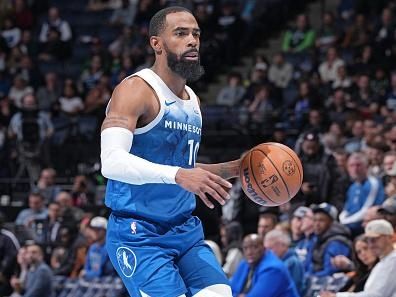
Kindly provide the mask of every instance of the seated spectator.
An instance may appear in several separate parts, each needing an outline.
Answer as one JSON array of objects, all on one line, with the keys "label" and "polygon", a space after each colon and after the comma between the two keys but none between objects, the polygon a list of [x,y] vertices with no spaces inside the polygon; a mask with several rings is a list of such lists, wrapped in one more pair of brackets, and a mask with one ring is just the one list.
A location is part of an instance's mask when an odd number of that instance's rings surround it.
[{"label": "seated spectator", "polygon": [[373,268],[366,282],[362,291],[354,293],[352,292],[342,292],[340,293],[324,292],[319,293],[321,297],[356,297],[360,296],[381,297],[393,297],[396,290],[396,283],[394,280],[394,276],[396,272],[396,252],[393,248],[392,242],[394,234],[394,231],[390,223],[384,220],[374,220],[367,225],[365,229],[365,235],[368,239],[368,243],[369,249],[371,249],[375,256],[379,258],[379,262]]},{"label": "seated spectator", "polygon": [[271,296],[298,297],[298,293],[294,283],[287,269],[280,259],[278,259],[272,251],[266,250],[263,245],[263,239],[256,234],[250,234],[245,237],[242,245],[245,258],[240,264],[237,270],[231,280],[231,285],[233,297],[240,297],[244,296],[248,297]]},{"label": "seated spectator", "polygon": [[353,125],[351,131],[351,136],[347,141],[344,147],[346,152],[348,153],[352,153],[357,152],[364,148],[365,144],[364,140],[364,136],[363,121],[359,120],[353,121]]},{"label": "seated spectator", "polygon": [[309,49],[314,45],[315,39],[315,33],[313,29],[311,29],[306,15],[301,14],[297,16],[296,27],[291,29],[287,30],[283,38],[282,46],[282,50],[286,53],[296,53],[303,52]]},{"label": "seated spectator", "polygon": [[317,48],[319,49],[320,53],[325,53],[327,49],[333,46],[335,46],[339,38],[339,34],[336,22],[335,21],[335,17],[333,13],[329,11],[328,11],[324,13],[322,26],[318,32],[316,37],[316,41],[315,43]]},{"label": "seated spectator", "polygon": [[351,257],[351,247],[350,234],[347,228],[341,225],[337,221],[338,211],[333,205],[326,203],[321,203],[313,208],[314,216],[314,231],[316,238],[313,247],[308,256],[309,261],[307,274],[319,277],[329,276],[341,270],[333,265],[332,260],[333,257],[339,255],[343,255],[347,257]]},{"label": "seated spectator", "polygon": [[241,224],[238,222],[224,222],[220,227],[220,232],[222,247],[224,258],[222,265],[224,271],[228,277],[232,277],[241,260],[243,259],[242,246],[242,239],[243,233]]},{"label": "seated spectator", "polygon": [[81,97],[78,96],[76,86],[75,86],[73,81],[69,80],[68,79],[65,83],[63,93],[61,97],[59,99],[60,111],[69,116],[73,116],[77,115],[81,112],[82,112],[84,108],[84,104],[81,98]]},{"label": "seated spectator", "polygon": [[64,42],[68,42],[71,41],[72,37],[72,32],[69,23],[60,17],[58,8],[54,7],[51,7],[48,11],[48,20],[42,23],[40,31],[39,40],[42,44],[48,42],[49,38],[49,32],[51,28],[55,29],[60,34],[59,39]]},{"label": "seated spectator", "polygon": [[242,84],[242,77],[240,73],[230,73],[228,76],[228,84],[222,88],[217,96],[216,100],[216,104],[221,105],[232,107],[236,107],[239,102],[240,102],[242,98],[245,93],[245,89],[243,85]]},{"label": "seated spectator", "polygon": [[267,249],[272,251],[278,258],[282,260],[285,265],[288,269],[290,274],[299,293],[301,297],[305,288],[304,279],[304,268],[302,263],[299,259],[298,256],[293,248],[290,248],[291,242],[290,236],[282,231],[278,230],[272,230],[266,234],[264,241],[264,247]]},{"label": "seated spectator", "polygon": [[340,215],[340,222],[348,227],[355,236],[362,233],[362,222],[364,214],[370,206],[381,204],[385,199],[383,186],[381,181],[376,178],[368,176],[368,162],[366,156],[361,153],[353,153],[348,160],[348,173],[353,183],[348,189],[346,196],[346,200],[344,208]]},{"label": "seated spectator", "polygon": [[94,217],[90,223],[90,227],[95,231],[96,237],[95,241],[89,248],[84,268],[80,275],[86,279],[90,280],[94,278],[111,275],[114,275],[114,270],[107,253],[107,250],[105,246],[106,233],[107,225],[107,220],[102,217]]},{"label": "seated spectator", "polygon": [[50,202],[48,206],[48,214],[47,218],[43,219],[35,219],[32,224],[32,228],[34,232],[34,240],[42,246],[46,248],[44,252],[45,256],[49,255],[52,249],[57,243],[59,231],[61,226],[61,219],[60,205],[56,202]]},{"label": "seated spectator", "polygon": [[347,28],[345,34],[344,38],[341,45],[344,48],[351,49],[355,51],[359,49],[368,43],[371,34],[371,30],[370,26],[367,22],[364,14],[357,14],[355,17],[354,24]]},{"label": "seated spectator", "polygon": [[69,45],[65,42],[61,40],[61,33],[55,28],[51,27],[48,31],[48,36],[47,41],[41,44],[39,48],[39,52],[38,59],[41,61],[50,62],[63,61],[70,57],[71,53]]},{"label": "seated spectator", "polygon": [[32,28],[34,21],[33,13],[32,12],[27,5],[25,0],[15,0],[14,5],[13,18],[14,16],[15,22],[17,27],[23,30],[28,30],[32,29]]},{"label": "seated spectator", "polygon": [[274,229],[278,223],[278,217],[276,213],[269,211],[264,211],[266,212],[261,212],[259,216],[257,228],[257,232],[260,237],[265,238],[265,235],[270,231]]},{"label": "seated spectator", "polygon": [[0,296],[8,296],[12,291],[11,285],[10,283],[11,277],[16,267],[16,260],[18,251],[20,247],[19,243],[17,239],[13,233],[5,229],[4,228],[5,218],[4,214],[0,212]]},{"label": "seated spectator", "polygon": [[33,192],[29,194],[28,201],[29,208],[22,210],[18,215],[15,221],[16,225],[23,225],[27,227],[31,227],[34,221],[37,220],[44,220],[46,219],[48,215],[48,211],[44,203],[44,197],[39,193],[37,193]]},{"label": "seated spectator", "polygon": [[384,218],[386,220],[391,223],[394,229],[396,230],[396,198],[395,196],[385,200],[383,204],[378,208],[378,214]]},{"label": "seated spectator", "polygon": [[296,243],[295,250],[301,262],[303,263],[304,271],[307,271],[309,267],[309,260],[310,262],[309,254],[312,249],[315,242],[314,223],[313,224],[314,215],[312,210],[307,207],[301,206],[294,211],[294,216],[301,216],[301,230],[303,233],[303,237]]},{"label": "seated spectator", "polygon": [[93,191],[93,185],[89,183],[89,181],[85,175],[77,175],[74,179],[71,194],[75,205],[81,208],[86,209],[96,204],[94,200],[95,198]]},{"label": "seated spectator", "polygon": [[347,73],[346,66],[343,64],[339,64],[337,69],[336,72],[335,80],[333,81],[332,86],[333,89],[341,88],[346,91],[350,91],[351,87],[352,89],[353,83],[352,78],[347,75]]},{"label": "seated spectator", "polygon": [[256,88],[253,100],[248,107],[249,116],[252,123],[258,132],[259,130],[261,134],[264,131],[268,131],[272,124],[273,114],[274,108],[272,104],[269,91],[269,87],[264,85],[258,85]]},{"label": "seated spectator", "polygon": [[309,209],[309,208],[302,206],[300,206],[294,211],[290,220],[291,241],[293,246],[298,242],[304,237],[304,234],[301,228],[302,226],[302,221],[304,217]]},{"label": "seated spectator", "polygon": [[13,84],[10,89],[8,95],[8,97],[12,104],[13,105],[18,108],[22,108],[22,102],[24,97],[29,94],[32,94],[34,91],[32,87],[28,85],[28,83],[25,78],[21,75],[16,75],[13,80]]},{"label": "seated spectator", "polygon": [[60,191],[54,200],[60,205],[61,211],[62,221],[72,226],[77,225],[78,221],[79,223],[83,217],[84,213],[85,212],[81,209],[73,206],[73,200],[72,195],[68,192],[64,191]]},{"label": "seated spectator", "polygon": [[45,200],[45,204],[47,204],[55,201],[55,198],[58,193],[61,192],[61,187],[55,183],[56,175],[56,173],[55,169],[51,168],[44,168],[41,172],[39,179],[37,182],[37,185],[33,188],[34,192],[38,192],[43,196]]},{"label": "seated spectator", "polygon": [[[137,12],[137,1],[131,2],[133,1],[127,0],[122,0],[122,6],[114,10],[110,18],[109,22],[111,25],[122,26],[132,26],[134,23],[135,16]],[[110,1],[108,2],[112,2],[114,1]]]},{"label": "seated spectator", "polygon": [[38,88],[36,95],[38,102],[38,108],[43,111],[50,111],[53,107],[59,97],[61,93],[60,85],[56,73],[52,72],[49,72],[45,74],[45,85]]},{"label": "seated spectator", "polygon": [[101,57],[98,55],[94,55],[91,60],[89,69],[85,69],[82,73],[80,77],[80,82],[83,92],[87,92],[95,88],[103,74],[102,63]]},{"label": "seated spectator", "polygon": [[18,251],[17,258],[17,262],[18,266],[13,273],[13,275],[11,279],[11,285],[13,289],[13,293],[12,293],[11,297],[21,297],[21,295],[24,289],[26,280],[27,273],[29,269],[29,260],[26,246],[22,246]]},{"label": "seated spectator", "polygon": [[274,55],[273,62],[270,67],[269,70],[268,77],[269,81],[273,83],[276,87],[283,89],[287,87],[292,79],[293,75],[293,66],[285,60],[283,53],[278,53]]},{"label": "seated spectator", "polygon": [[368,162],[368,175],[379,179],[382,181],[382,178],[384,174],[384,171],[382,167],[383,163],[384,154],[387,149],[387,146],[381,143],[375,143],[375,142],[368,145],[367,146],[364,150],[365,155],[367,156]]},{"label": "seated spectator", "polygon": [[4,21],[4,25],[2,30],[1,31],[1,35],[5,40],[8,47],[8,48],[12,48],[17,46],[21,38],[21,32],[20,28],[16,27],[14,21],[11,17],[7,17]]},{"label": "seated spectator", "polygon": [[392,72],[391,76],[390,85],[390,89],[388,93],[386,94],[385,99],[385,103],[387,108],[392,111],[396,111],[396,72]]},{"label": "seated spectator", "polygon": [[358,292],[362,291],[367,280],[373,268],[378,261],[378,259],[373,252],[369,247],[368,240],[363,234],[357,237],[354,242],[353,260],[350,259],[344,256],[337,256],[333,258],[333,264],[340,269],[347,272],[350,278],[346,285],[339,292]]},{"label": "seated spectator", "polygon": [[323,63],[320,64],[319,69],[320,76],[322,81],[327,84],[328,83],[334,82],[338,77],[338,73],[337,72],[339,67],[344,65],[345,64],[343,60],[338,57],[338,54],[336,48],[332,47],[328,49],[326,59]]}]

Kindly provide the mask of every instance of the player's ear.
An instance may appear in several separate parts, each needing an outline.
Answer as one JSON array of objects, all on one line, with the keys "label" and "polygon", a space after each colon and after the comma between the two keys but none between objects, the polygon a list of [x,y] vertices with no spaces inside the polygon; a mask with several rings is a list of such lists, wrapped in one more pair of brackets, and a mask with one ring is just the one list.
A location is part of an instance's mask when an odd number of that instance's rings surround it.
[{"label": "player's ear", "polygon": [[161,54],[162,53],[162,49],[160,41],[160,38],[156,36],[151,36],[150,39],[150,44],[153,49],[157,55]]}]

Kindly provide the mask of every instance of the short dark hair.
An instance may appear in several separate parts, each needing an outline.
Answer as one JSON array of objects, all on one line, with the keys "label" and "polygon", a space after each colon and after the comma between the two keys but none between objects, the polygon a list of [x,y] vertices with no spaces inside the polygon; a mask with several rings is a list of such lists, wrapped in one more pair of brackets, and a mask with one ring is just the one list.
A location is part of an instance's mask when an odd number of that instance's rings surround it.
[{"label": "short dark hair", "polygon": [[166,17],[168,14],[180,12],[186,12],[192,14],[192,12],[186,8],[179,6],[172,6],[163,9],[157,12],[151,19],[149,25],[149,37],[156,36],[158,36],[164,30],[166,21]]}]

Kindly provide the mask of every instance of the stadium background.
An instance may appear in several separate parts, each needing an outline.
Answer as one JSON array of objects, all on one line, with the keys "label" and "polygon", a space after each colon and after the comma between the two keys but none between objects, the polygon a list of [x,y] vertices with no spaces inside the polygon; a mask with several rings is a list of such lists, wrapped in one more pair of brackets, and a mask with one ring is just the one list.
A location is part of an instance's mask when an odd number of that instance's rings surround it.
[{"label": "stadium background", "polygon": [[[259,215],[273,212],[281,222],[291,223],[294,211],[298,206],[324,202],[333,204],[339,211],[343,210],[351,180],[344,164],[349,154],[362,150],[369,160],[368,174],[379,179],[385,191],[384,199],[393,200],[396,186],[391,170],[396,157],[396,76],[394,72],[396,49],[396,1],[342,0],[313,1],[295,0],[193,0],[187,1],[107,0],[0,0],[0,202],[3,228],[12,232],[22,245],[35,240],[43,246],[48,265],[63,264],[65,257],[72,257],[74,266],[60,272],[52,266],[57,296],[122,296],[122,285],[110,272],[101,279],[88,282],[79,274],[84,265],[84,253],[95,238],[90,229],[93,217],[109,215],[103,201],[106,180],[100,175],[99,144],[100,127],[107,102],[115,85],[126,76],[152,64],[154,57],[147,38],[148,23],[152,15],[161,8],[170,5],[184,5],[193,11],[203,32],[201,43],[201,59],[206,71],[205,77],[192,86],[201,98],[204,122],[200,162],[219,162],[237,158],[244,150],[264,141],[281,142],[295,149],[305,163],[306,181],[313,184],[314,190],[301,191],[289,206],[269,210],[257,207],[244,198],[235,180],[232,194],[240,201],[209,212],[198,200],[196,214],[204,221],[206,237],[225,249],[220,240],[220,227],[236,221],[242,225],[244,234],[256,232]],[[313,155],[306,154],[301,144],[306,141],[317,143],[317,149]],[[59,210],[48,217],[48,209],[55,200]],[[384,166],[384,155],[393,157],[389,171]],[[60,233],[68,233],[72,238],[65,242],[60,241]],[[11,274],[19,274],[18,266],[15,262]],[[32,212],[20,213],[29,207]],[[76,255],[82,250],[82,260]]]}]

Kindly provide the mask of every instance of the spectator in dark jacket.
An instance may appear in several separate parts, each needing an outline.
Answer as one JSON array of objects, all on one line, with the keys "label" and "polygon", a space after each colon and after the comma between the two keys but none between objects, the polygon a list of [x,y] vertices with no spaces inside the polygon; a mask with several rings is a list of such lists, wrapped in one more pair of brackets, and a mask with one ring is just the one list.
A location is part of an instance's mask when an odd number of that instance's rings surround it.
[{"label": "spectator in dark jacket", "polygon": [[332,258],[338,255],[343,255],[347,257],[351,257],[351,242],[349,238],[350,234],[346,228],[336,222],[338,213],[335,207],[327,203],[323,203],[313,207],[314,217],[314,231],[316,235],[315,242],[311,251],[308,256],[310,260],[308,270],[308,274],[320,277],[329,276],[336,272],[341,271],[332,264]]}]

